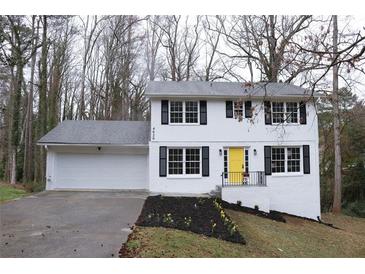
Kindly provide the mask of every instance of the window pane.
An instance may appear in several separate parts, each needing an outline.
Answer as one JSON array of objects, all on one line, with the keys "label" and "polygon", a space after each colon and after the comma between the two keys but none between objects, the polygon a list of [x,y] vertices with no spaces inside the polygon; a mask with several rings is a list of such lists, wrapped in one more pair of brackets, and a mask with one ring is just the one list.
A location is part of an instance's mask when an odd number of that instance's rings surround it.
[{"label": "window pane", "polygon": [[170,104],[170,122],[173,123],[182,123],[183,121],[183,102],[173,101],[171,101]]},{"label": "window pane", "polygon": [[300,172],[300,148],[298,147],[293,147],[291,148],[287,148],[287,160],[288,172]]},{"label": "window pane", "polygon": [[200,174],[200,149],[192,148],[194,149],[187,148],[185,151],[185,173],[188,174]]},{"label": "window pane", "polygon": [[283,123],[284,121],[284,103],[282,102],[273,102],[272,105],[273,123]]},{"label": "window pane", "polygon": [[243,101],[234,101],[234,117],[237,119],[242,119],[243,117]]},{"label": "window pane", "polygon": [[183,174],[183,149],[169,149],[168,152],[168,168],[169,174]]},{"label": "window pane", "polygon": [[194,101],[186,101],[185,104],[185,117],[186,123],[198,123],[198,102]]},{"label": "window pane", "polygon": [[273,147],[272,150],[272,173],[278,173],[285,172],[285,152],[284,148],[277,148]]},{"label": "window pane", "polygon": [[298,104],[295,102],[287,102],[286,105],[286,122],[289,123],[298,123]]}]

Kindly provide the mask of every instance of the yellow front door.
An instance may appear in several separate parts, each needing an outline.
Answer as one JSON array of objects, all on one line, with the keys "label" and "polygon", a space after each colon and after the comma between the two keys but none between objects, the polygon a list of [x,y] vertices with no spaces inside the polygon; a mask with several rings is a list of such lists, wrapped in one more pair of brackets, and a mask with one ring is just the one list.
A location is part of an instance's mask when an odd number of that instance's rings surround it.
[{"label": "yellow front door", "polygon": [[244,164],[244,148],[229,148],[229,182],[231,183],[235,183],[239,184],[243,183],[243,173],[245,169]]}]

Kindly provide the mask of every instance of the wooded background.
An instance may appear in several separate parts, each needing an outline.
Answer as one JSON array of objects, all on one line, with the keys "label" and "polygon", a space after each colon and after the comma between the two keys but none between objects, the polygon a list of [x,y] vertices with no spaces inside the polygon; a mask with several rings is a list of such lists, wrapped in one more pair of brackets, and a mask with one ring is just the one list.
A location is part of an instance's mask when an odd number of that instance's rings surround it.
[{"label": "wooded background", "polygon": [[236,81],[252,83],[260,81],[289,82],[326,95],[319,102],[317,109],[320,123],[321,179],[322,209],[338,212],[343,208],[350,214],[365,216],[365,154],[364,61],[365,44],[364,29],[353,17],[321,16],[100,16],[0,16],[0,180],[25,183],[35,190],[43,189],[45,177],[45,150],[36,144],[37,140],[64,119],[149,120],[149,104],[143,94],[149,80],[184,81],[190,80],[213,81]]}]

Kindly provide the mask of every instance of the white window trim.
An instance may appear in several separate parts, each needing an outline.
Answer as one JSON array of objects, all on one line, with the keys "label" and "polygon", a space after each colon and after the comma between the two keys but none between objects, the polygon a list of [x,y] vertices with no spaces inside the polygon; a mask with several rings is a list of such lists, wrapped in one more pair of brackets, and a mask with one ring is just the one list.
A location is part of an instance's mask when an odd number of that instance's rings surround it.
[{"label": "white window trim", "polygon": [[[300,116],[299,103],[295,101],[290,101],[286,102],[282,101],[275,101],[271,102],[271,119],[272,125],[278,125],[282,124],[289,125],[300,125]],[[273,103],[283,103],[284,110],[283,115],[284,113],[284,122],[282,123],[274,123],[273,119]],[[293,103],[297,103],[298,108],[297,111],[297,122],[287,122],[287,116],[286,118],[287,112],[287,103],[290,103],[288,102]]]},{"label": "white window trim", "polygon": [[[193,125],[191,126],[200,125],[200,105],[199,101],[195,100],[169,100],[169,106],[168,110],[169,118],[169,124],[172,125],[182,125],[186,126]],[[171,122],[171,102],[182,102],[182,107],[183,107],[182,111],[183,117],[182,115],[183,121],[182,123]],[[186,123],[186,101],[191,102],[196,102],[197,104],[197,122],[195,123]]]},{"label": "white window trim", "polygon": [[[298,145],[293,145],[291,146],[272,146],[272,148],[284,148],[285,159],[284,160],[284,172],[272,172],[271,170],[271,175],[275,177],[283,177],[298,176],[302,176],[304,175],[303,171],[304,167],[303,160],[303,155],[302,146]],[[288,164],[287,161],[288,161],[287,154],[287,148],[299,148],[300,152],[300,172],[288,172],[287,169]],[[271,160],[272,158],[272,153],[271,155]],[[271,162],[272,164],[272,159]]]},{"label": "white window trim", "polygon": [[[168,147],[167,150],[167,178],[176,179],[183,178],[181,179],[188,178],[202,178],[202,148],[200,147],[178,147],[174,146],[176,147]],[[183,174],[170,174],[169,171],[169,150],[172,149],[182,149],[183,151]],[[186,149],[199,149],[200,158],[199,169],[200,173],[198,174],[186,174],[186,168],[185,170],[186,164]]]}]

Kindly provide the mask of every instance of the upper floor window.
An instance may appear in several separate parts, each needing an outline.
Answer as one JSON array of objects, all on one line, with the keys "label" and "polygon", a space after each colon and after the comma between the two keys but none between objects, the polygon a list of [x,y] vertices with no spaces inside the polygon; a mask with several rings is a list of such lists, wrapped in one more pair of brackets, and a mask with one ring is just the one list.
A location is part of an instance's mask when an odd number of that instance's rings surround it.
[{"label": "upper floor window", "polygon": [[182,123],[183,121],[183,102],[177,101],[171,101],[170,104],[170,122],[173,123]]},{"label": "upper floor window", "polygon": [[198,123],[198,102],[194,101],[186,101],[185,104],[185,122],[188,123]]},{"label": "upper floor window", "polygon": [[286,122],[289,123],[298,123],[298,103],[296,102],[287,102],[286,105]]},{"label": "upper floor window", "polygon": [[174,124],[175,123],[180,123],[197,124],[199,121],[199,105],[197,101],[170,101],[170,123]]},{"label": "upper floor window", "polygon": [[243,101],[234,101],[233,110],[234,108],[234,118],[237,119],[241,119],[243,116]]},{"label": "upper floor window", "polygon": [[298,123],[298,103],[296,102],[272,102],[272,123],[276,124],[281,123]]}]

